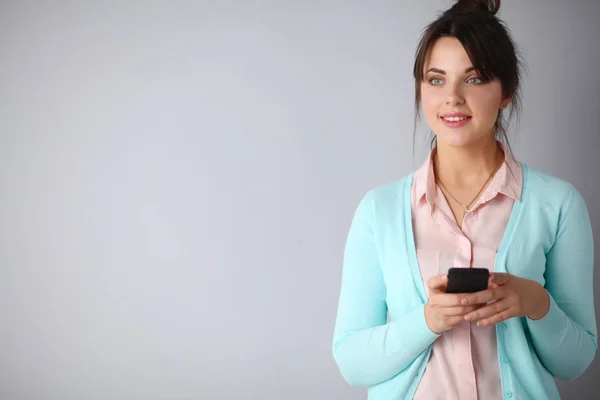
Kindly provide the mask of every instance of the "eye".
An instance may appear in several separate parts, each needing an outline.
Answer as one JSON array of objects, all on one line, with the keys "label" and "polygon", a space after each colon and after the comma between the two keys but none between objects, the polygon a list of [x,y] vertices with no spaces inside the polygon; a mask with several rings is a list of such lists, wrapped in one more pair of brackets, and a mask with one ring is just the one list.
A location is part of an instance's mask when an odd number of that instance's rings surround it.
[{"label": "eye", "polygon": [[429,78],[429,83],[431,83],[433,85],[439,85],[443,84],[443,83],[442,79],[438,78],[431,78],[430,80]]},{"label": "eye", "polygon": [[478,84],[483,83],[483,80],[478,77],[474,77],[469,79],[468,78],[467,83],[475,84]]}]

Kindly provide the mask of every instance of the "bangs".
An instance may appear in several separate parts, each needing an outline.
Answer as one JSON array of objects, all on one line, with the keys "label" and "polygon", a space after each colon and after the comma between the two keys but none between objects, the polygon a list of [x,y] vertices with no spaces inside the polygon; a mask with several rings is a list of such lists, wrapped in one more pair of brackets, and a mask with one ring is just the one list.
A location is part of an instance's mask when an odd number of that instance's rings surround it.
[{"label": "bangs", "polygon": [[413,73],[416,85],[424,80],[424,67],[429,53],[432,47],[439,38],[446,37],[454,37],[462,44],[474,67],[483,81],[500,80],[504,96],[509,97],[513,96],[518,87],[519,79],[519,66],[515,48],[508,32],[502,23],[495,17],[489,14],[481,13],[468,13],[470,14],[445,15],[427,27],[417,48]]}]

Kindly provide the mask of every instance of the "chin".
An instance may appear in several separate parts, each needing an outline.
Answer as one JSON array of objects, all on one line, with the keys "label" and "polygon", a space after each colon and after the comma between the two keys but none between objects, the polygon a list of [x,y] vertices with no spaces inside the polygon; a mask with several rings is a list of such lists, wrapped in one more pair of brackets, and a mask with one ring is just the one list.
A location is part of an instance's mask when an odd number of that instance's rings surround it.
[{"label": "chin", "polygon": [[477,144],[481,144],[487,141],[488,134],[482,134],[479,130],[474,127],[452,128],[451,129],[444,125],[438,127],[436,131],[435,130],[438,143],[454,148],[467,147]]},{"label": "chin", "polygon": [[438,143],[451,147],[465,147],[470,145],[476,142],[478,138],[474,137],[467,132],[456,129],[450,132],[444,131],[436,135]]}]

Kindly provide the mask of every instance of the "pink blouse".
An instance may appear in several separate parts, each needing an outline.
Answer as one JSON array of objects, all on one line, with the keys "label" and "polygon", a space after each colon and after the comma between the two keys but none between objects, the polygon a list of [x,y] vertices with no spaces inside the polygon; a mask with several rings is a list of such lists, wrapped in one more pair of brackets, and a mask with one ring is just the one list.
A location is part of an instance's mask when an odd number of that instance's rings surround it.
[{"label": "pink blouse", "polygon": [[[506,159],[471,211],[465,216],[461,230],[456,223],[448,203],[435,183],[431,152],[424,164],[414,174],[411,201],[416,250],[422,278],[426,288],[428,279],[437,274],[444,274],[452,267],[473,267],[486,268],[493,271],[496,254],[502,240],[514,202],[519,200],[522,188],[522,171],[520,165],[503,145]],[[432,352],[425,371],[414,397],[417,400],[478,399],[493,400],[502,398],[495,326],[480,328],[475,323],[466,322],[443,334],[434,342]]]}]

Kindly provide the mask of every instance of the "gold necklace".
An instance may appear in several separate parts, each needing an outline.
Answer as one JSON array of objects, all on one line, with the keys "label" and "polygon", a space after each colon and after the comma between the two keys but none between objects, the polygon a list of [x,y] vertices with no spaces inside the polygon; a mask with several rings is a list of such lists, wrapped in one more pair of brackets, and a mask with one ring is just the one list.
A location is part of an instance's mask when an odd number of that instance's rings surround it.
[{"label": "gold necklace", "polygon": [[438,177],[437,181],[440,185],[443,190],[458,204],[464,208],[463,219],[467,213],[472,210],[468,207],[478,199],[481,193],[496,173],[500,168],[503,162],[500,162],[497,166],[492,172],[482,186],[478,192],[475,196],[470,202],[465,205],[458,201],[445,186],[442,181]]}]

